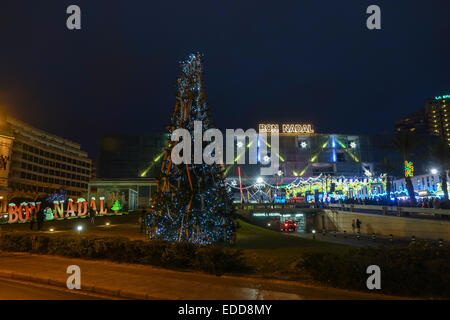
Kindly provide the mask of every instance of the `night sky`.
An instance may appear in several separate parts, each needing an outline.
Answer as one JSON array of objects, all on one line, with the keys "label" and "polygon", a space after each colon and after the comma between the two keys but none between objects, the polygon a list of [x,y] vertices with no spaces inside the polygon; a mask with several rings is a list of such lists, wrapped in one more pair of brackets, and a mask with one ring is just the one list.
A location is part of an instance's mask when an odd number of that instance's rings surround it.
[{"label": "night sky", "polygon": [[[109,132],[130,132],[163,131],[174,106],[175,82],[179,72],[177,63],[195,50],[204,54],[206,92],[216,126],[222,128],[253,128],[260,122],[312,122],[319,133],[367,133],[392,132],[394,119],[422,108],[426,98],[450,93],[450,0],[397,0],[393,1],[335,0],[274,0],[110,1],[49,0],[43,1],[1,0],[0,8],[0,105],[14,116],[37,127],[76,141],[95,159],[100,135]],[[66,7],[71,4],[80,5],[82,12],[82,31],[69,31],[66,27]],[[380,5],[382,12],[382,30],[371,31],[366,28],[366,8],[372,4]]]}]

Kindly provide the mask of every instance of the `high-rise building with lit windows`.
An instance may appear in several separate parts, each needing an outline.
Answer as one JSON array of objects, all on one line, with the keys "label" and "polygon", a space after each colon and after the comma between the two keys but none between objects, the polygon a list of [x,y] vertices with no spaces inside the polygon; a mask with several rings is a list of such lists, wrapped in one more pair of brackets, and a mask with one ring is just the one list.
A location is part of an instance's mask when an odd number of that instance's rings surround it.
[{"label": "high-rise building with lit windows", "polygon": [[437,136],[439,136],[450,145],[450,114],[449,110],[450,106],[450,95],[446,95],[442,96],[438,96],[433,99],[427,100],[425,106],[425,111],[427,116],[429,131],[430,134]]},{"label": "high-rise building with lit windows", "polygon": [[437,96],[431,99],[426,100],[424,108],[418,111],[412,113],[395,121],[395,127],[397,131],[407,130],[419,134],[425,134],[435,136],[439,136],[450,145],[450,127],[449,123],[450,114],[449,110],[450,100],[450,95],[444,95],[440,96]]}]

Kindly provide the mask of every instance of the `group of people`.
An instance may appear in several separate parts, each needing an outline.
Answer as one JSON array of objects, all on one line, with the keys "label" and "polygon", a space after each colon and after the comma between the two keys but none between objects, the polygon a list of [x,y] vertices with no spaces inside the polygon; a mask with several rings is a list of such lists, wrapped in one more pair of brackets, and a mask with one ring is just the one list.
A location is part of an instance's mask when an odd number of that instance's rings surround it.
[{"label": "group of people", "polygon": [[449,203],[446,201],[436,197],[434,198],[427,198],[419,199],[416,206],[424,208],[445,209],[449,209],[450,207]]},{"label": "group of people", "polygon": [[[38,210],[32,210],[30,218],[30,230],[32,231],[34,227],[35,223],[37,226],[37,231],[41,231],[43,228],[44,223],[45,219],[45,215],[43,207],[42,207]],[[91,224],[95,224],[95,216],[97,215],[97,211],[95,209],[91,208],[90,208],[88,212],[89,212],[89,216]]]},{"label": "group of people", "polygon": [[[330,198],[329,203],[349,204],[362,205],[379,205],[392,206],[407,207],[411,207],[411,201],[408,199],[400,199],[396,197],[393,200],[386,197],[375,197],[371,198],[350,198],[340,199]],[[449,203],[444,200],[437,197],[428,197],[426,198],[419,198],[416,203],[416,207],[427,208],[442,209],[446,209],[450,208]]]}]

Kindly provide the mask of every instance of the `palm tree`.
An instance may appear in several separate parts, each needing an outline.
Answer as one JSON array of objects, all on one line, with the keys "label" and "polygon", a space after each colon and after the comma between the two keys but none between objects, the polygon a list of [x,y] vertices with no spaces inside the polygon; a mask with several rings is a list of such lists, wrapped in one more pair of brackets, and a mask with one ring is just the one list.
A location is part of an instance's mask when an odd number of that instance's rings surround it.
[{"label": "palm tree", "polygon": [[[400,131],[396,133],[391,141],[395,150],[401,154],[404,162],[409,161],[413,151],[421,142],[414,134],[409,131]],[[411,205],[414,206],[416,205],[416,200],[414,191],[414,187],[410,176],[405,176],[405,180],[406,186],[410,199]]]},{"label": "palm tree", "polygon": [[385,174],[386,176],[386,187],[387,199],[389,203],[390,198],[392,182],[392,177],[394,173],[395,169],[395,163],[391,161],[388,157],[384,157],[380,162],[377,167],[378,171],[380,171],[381,174]]},{"label": "palm tree", "polygon": [[447,183],[447,172],[450,168],[450,148],[448,144],[442,139],[438,139],[431,149],[431,156],[439,170],[439,174],[441,182],[441,186],[444,193],[444,197],[447,202],[449,199]]}]

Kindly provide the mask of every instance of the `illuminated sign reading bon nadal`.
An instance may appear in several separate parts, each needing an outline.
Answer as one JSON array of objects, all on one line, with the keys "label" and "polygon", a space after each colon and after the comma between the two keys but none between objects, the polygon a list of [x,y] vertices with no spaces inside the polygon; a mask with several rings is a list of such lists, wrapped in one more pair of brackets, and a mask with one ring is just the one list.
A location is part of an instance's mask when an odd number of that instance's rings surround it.
[{"label": "illuminated sign reading bon nadal", "polygon": [[[53,201],[54,207],[52,211],[51,208],[45,208],[46,220],[61,219],[77,216],[80,217],[88,215],[88,206],[96,211],[97,211],[96,202],[95,198],[91,198],[89,205],[85,199],[79,198],[75,204],[72,199],[68,199],[66,206],[66,208],[64,208],[65,201]],[[23,202],[19,206],[11,202],[8,206],[8,212],[9,218],[8,223],[26,222],[32,219],[32,215],[40,210],[41,202],[31,202],[29,203]],[[105,198],[100,196],[100,207],[98,212],[101,216],[107,214],[107,210],[104,202]]]},{"label": "illuminated sign reading bon nadal", "polygon": [[[309,124],[282,124],[281,126],[282,130],[281,133],[314,133],[313,125]],[[274,133],[280,133],[279,125],[277,124],[259,124],[259,132]]]}]

